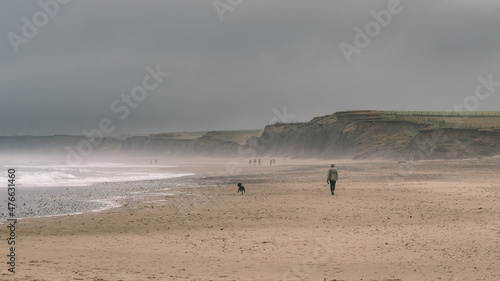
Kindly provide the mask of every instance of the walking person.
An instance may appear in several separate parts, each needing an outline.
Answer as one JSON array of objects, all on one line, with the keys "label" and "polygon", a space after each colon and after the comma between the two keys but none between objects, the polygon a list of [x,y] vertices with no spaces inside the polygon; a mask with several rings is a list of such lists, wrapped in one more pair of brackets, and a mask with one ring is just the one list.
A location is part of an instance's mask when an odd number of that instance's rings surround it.
[{"label": "walking person", "polygon": [[330,185],[331,195],[334,195],[336,181],[338,180],[338,173],[336,167],[335,169],[335,164],[331,164],[331,167],[328,172],[327,181]]}]

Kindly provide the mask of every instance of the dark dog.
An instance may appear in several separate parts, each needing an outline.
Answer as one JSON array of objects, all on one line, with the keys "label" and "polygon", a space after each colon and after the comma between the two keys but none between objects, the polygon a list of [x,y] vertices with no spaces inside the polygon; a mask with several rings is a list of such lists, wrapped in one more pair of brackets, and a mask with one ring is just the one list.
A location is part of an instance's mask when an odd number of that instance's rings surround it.
[{"label": "dark dog", "polygon": [[241,192],[242,194],[242,196],[245,192],[245,187],[240,184],[242,183],[238,183],[237,185],[239,188],[237,193]]}]

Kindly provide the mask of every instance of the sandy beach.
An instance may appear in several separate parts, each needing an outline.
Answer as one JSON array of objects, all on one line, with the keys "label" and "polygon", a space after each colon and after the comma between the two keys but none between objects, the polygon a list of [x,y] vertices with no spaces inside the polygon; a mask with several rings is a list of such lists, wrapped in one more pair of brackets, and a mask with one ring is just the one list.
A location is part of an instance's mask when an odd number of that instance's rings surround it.
[{"label": "sandy beach", "polygon": [[[179,171],[197,173],[199,183],[210,186],[172,189],[145,200],[125,199],[122,207],[77,215],[18,220],[16,250],[17,260],[15,276],[8,272],[6,263],[2,262],[1,280],[330,280],[369,280],[373,281],[418,280],[500,280],[500,175],[498,171],[500,158],[427,161],[402,163],[398,162],[337,160],[339,179],[335,196],[330,195],[326,177],[330,161],[320,160],[294,160],[278,159],[275,166],[269,168],[269,159],[263,159],[262,167],[249,167],[246,159],[192,159],[177,167]],[[246,187],[246,195],[236,194],[238,181]],[[5,240],[1,248],[5,262],[9,250]],[[2,238],[8,234],[2,223]]]}]

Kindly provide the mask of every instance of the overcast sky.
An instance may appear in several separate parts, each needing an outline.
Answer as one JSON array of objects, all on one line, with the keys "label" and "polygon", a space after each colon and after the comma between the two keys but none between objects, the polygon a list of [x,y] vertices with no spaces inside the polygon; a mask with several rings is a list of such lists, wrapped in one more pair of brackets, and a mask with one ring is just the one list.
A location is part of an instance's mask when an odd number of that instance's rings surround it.
[{"label": "overcast sky", "polygon": [[[242,0],[168,1],[124,0],[108,1],[74,0],[67,3],[42,0],[46,7],[35,1],[0,1],[0,135],[28,135],[81,134],[82,130],[98,129],[101,120],[108,119],[113,127],[111,135],[185,131],[264,128],[285,106],[288,120],[305,120],[339,111],[358,109],[399,110],[446,110],[465,103],[470,110],[499,110],[500,99],[500,67],[500,1],[437,0],[431,1],[390,0],[378,1],[278,1]],[[479,89],[481,99],[474,93],[480,84],[479,75],[494,82]],[[164,72],[155,80],[146,69]],[[144,96],[144,79],[149,89]],[[128,102],[122,100],[122,95],[132,99]]]}]

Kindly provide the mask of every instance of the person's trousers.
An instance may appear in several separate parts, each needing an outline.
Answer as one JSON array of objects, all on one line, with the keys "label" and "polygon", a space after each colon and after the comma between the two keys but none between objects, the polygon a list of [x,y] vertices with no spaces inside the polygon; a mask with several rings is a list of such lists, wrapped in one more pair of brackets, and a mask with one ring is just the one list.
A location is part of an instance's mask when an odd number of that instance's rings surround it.
[{"label": "person's trousers", "polygon": [[332,193],[335,191],[335,187],[336,181],[330,181],[330,189]]}]

